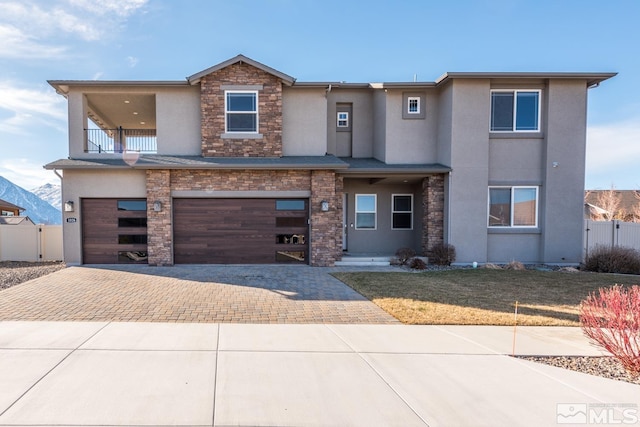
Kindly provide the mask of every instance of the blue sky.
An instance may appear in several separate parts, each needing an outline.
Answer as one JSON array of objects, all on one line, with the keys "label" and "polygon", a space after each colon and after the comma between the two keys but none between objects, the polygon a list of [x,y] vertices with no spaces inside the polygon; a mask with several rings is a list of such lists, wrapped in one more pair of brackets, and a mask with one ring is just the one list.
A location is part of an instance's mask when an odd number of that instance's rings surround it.
[{"label": "blue sky", "polygon": [[49,182],[60,183],[54,172],[42,170],[42,165],[67,156],[66,100],[55,93],[46,80],[179,80],[241,53],[302,81],[337,81],[360,82],[402,81],[433,81],[446,71],[555,71],[618,72],[618,76],[589,91],[586,188],[640,189],[640,32],[638,25],[640,3],[636,0],[599,1],[587,0],[469,0],[447,1],[415,0],[365,1],[303,0],[0,0],[0,175],[27,189]]}]

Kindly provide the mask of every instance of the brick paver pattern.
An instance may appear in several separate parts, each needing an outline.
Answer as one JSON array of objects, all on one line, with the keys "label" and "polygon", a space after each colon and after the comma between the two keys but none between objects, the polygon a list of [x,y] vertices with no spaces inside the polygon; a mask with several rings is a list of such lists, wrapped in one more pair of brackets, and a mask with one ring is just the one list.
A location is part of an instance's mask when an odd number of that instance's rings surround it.
[{"label": "brick paver pattern", "polygon": [[[349,267],[323,268],[318,267],[265,265],[255,266],[208,266],[198,265],[162,267],[108,265],[110,266],[74,266],[7,289],[0,292],[0,320],[69,321],[105,321],[250,323],[399,323],[393,317],[329,274],[334,271],[350,271]],[[390,267],[368,268],[367,270],[397,271]]]}]

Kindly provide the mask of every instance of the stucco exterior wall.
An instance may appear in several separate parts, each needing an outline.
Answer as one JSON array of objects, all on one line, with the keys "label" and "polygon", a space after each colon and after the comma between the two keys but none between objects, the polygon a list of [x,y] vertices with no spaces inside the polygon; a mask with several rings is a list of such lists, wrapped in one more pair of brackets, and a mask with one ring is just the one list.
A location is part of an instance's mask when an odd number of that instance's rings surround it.
[{"label": "stucco exterior wall", "polygon": [[198,86],[181,89],[164,89],[156,92],[156,113],[157,147],[158,154],[169,155],[201,155],[201,135],[200,94]]},{"label": "stucco exterior wall", "polygon": [[374,105],[374,124],[373,147],[373,157],[385,163],[387,154],[386,147],[387,142],[386,137],[386,124],[385,120],[387,115],[386,111],[387,99],[386,93],[382,90],[376,90],[373,95]]},{"label": "stucco exterior wall", "polygon": [[[557,262],[576,263],[581,261],[582,248],[583,202],[585,171],[586,143],[586,112],[587,98],[586,81],[550,80],[548,87],[548,116],[545,131],[547,145],[544,154],[545,173],[544,202],[540,217],[544,231],[543,248],[543,262]],[[557,167],[552,166],[557,161]]]},{"label": "stucco exterior wall", "polygon": [[334,88],[327,96],[328,109],[327,124],[327,146],[330,154],[335,154],[336,140],[336,103],[351,103],[353,107],[352,120],[352,157],[357,158],[368,158],[373,157],[373,131],[374,127],[373,116],[373,95],[371,91],[367,90],[344,89]]},{"label": "stucco exterior wall", "polygon": [[485,79],[469,80],[460,79],[453,82],[451,90],[451,157],[450,164],[453,170],[449,182],[449,242],[457,248],[457,262],[468,263],[475,261],[481,262],[487,259],[487,198],[489,174],[489,134],[490,112],[490,81]]},{"label": "stucco exterior wall", "polygon": [[387,97],[385,123],[386,123],[385,136],[386,143],[385,148],[386,156],[386,162],[390,164],[437,163],[437,98],[434,91],[409,91],[412,95],[420,94],[425,101],[421,107],[426,113],[424,118],[413,118],[409,119],[403,118],[403,100],[409,90],[387,90]]},{"label": "stucco exterior wall", "polygon": [[[63,212],[63,233],[65,262],[69,264],[80,264],[82,260],[82,216],[80,199],[85,198],[146,198],[146,179],[144,170],[133,170],[121,169],[119,170],[65,170],[62,185],[62,201],[74,201],[74,212]],[[76,218],[76,222],[68,223],[67,218]]]},{"label": "stucco exterior wall", "polygon": [[283,105],[282,116],[283,126],[282,147],[284,156],[321,156],[327,154],[327,102],[325,89],[321,88],[297,89],[283,88]]}]

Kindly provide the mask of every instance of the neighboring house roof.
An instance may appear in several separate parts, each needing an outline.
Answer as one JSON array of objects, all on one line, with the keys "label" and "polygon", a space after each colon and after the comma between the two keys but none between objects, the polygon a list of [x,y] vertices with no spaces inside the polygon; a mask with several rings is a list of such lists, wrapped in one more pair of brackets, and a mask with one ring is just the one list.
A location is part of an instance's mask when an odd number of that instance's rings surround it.
[{"label": "neighboring house roof", "polygon": [[187,81],[191,84],[195,84],[199,83],[200,79],[205,76],[237,63],[246,63],[265,72],[273,75],[279,78],[286,84],[290,86],[295,82],[295,78],[276,70],[252,59],[240,54],[235,57],[208,68],[187,78]]},{"label": "neighboring house roof", "polygon": [[18,210],[21,212],[27,210],[24,208],[20,207],[16,205],[1,199],[0,200],[0,208],[7,208],[13,210]]},{"label": "neighboring house roof", "polygon": [[[618,197],[620,201],[618,209],[628,215],[633,214],[634,208],[640,201],[637,195],[640,196],[640,192],[633,190],[614,190],[616,197]],[[602,196],[603,192],[605,194],[612,190],[589,190],[585,192],[585,204],[591,208],[594,213],[601,214],[605,214],[609,212],[603,207],[599,205],[599,200]]]},{"label": "neighboring house roof", "polygon": [[35,223],[27,216],[22,217],[20,216],[0,216],[0,225],[25,225],[29,223],[33,225],[35,225]]}]

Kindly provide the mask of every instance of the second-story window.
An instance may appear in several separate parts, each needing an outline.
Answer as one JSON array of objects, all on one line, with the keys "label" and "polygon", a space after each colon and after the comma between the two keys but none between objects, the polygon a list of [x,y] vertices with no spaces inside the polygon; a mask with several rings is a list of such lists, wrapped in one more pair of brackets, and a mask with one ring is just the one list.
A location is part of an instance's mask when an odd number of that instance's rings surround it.
[{"label": "second-story window", "polygon": [[225,105],[226,132],[251,133],[258,133],[258,91],[226,91],[225,96],[226,100]]},{"label": "second-story window", "polygon": [[349,113],[347,112],[338,112],[337,115],[337,127],[340,128],[348,128],[349,126]]},{"label": "second-story window", "polygon": [[409,97],[408,100],[408,109],[407,113],[410,114],[420,114],[420,98],[418,97]]},{"label": "second-story window", "polygon": [[537,132],[540,128],[540,90],[496,90],[491,92],[491,126],[490,130],[493,132],[516,132],[520,131],[531,132]]}]

